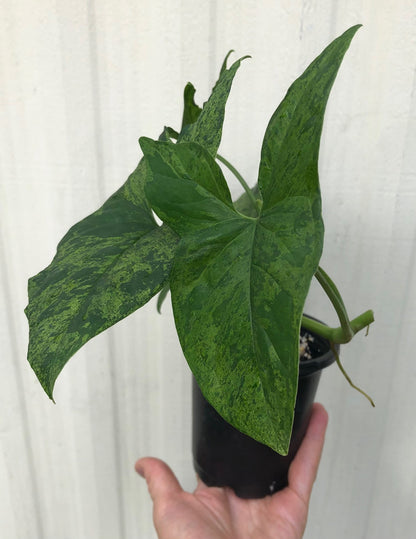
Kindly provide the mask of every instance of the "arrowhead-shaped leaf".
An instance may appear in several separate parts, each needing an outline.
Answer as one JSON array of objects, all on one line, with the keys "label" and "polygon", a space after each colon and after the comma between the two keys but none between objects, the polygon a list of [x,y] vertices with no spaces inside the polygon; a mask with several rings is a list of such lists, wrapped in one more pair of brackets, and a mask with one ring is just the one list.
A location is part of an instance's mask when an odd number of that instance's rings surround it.
[{"label": "arrowhead-shaped leaf", "polygon": [[[29,304],[25,310],[30,327],[28,359],[46,392],[51,399],[56,379],[69,358],[90,339],[130,314],[143,305],[164,286],[168,278],[174,254],[179,237],[166,226],[159,227],[154,220],[144,192],[149,170],[142,160],[124,185],[97,211],[72,227],[58,245],[57,253],[51,264],[40,273],[29,280]],[[185,91],[185,111],[186,121],[195,121],[191,126],[184,126],[181,137],[189,141],[196,139],[206,144],[210,151],[216,153],[220,141],[225,108],[232,81],[241,61],[237,61],[229,70],[224,70],[202,112],[193,100],[194,90],[190,84]],[[169,138],[169,128],[160,137]]]},{"label": "arrowhead-shaped leaf", "polygon": [[167,226],[160,227],[156,225],[143,192],[144,180],[147,174],[145,162],[141,161],[136,170],[129,178],[124,186],[118,191],[97,211],[72,227],[58,245],[56,256],[48,267],[29,280],[29,304],[26,309],[30,327],[28,359],[46,392],[51,399],[56,378],[70,357],[87,341],[142,306],[160,289],[168,277],[178,238]]},{"label": "arrowhead-shaped leaf", "polygon": [[320,138],[325,107],[331,87],[344,54],[358,26],[354,27],[333,42],[293,85],[271,120],[265,136],[259,175],[259,185],[263,198],[263,207],[258,218],[241,215],[229,203],[225,180],[219,168],[206,150],[193,144],[175,145],[141,139],[142,148],[154,177],[146,186],[146,193],[154,210],[181,238],[170,277],[175,322],[185,356],[206,398],[224,418],[240,430],[283,454],[288,452],[297,389],[299,333],[304,302],[313,276],[318,266],[323,244],[323,227],[317,165]]},{"label": "arrowhead-shaped leaf", "polygon": [[[153,180],[146,186],[146,193],[155,211],[182,238],[170,277],[172,300],[177,330],[185,356],[205,396],[223,417],[241,431],[283,453],[287,451],[290,436],[297,383],[299,326],[305,295],[319,259],[322,230],[321,221],[313,216],[310,200],[306,197],[289,198],[255,219],[238,214],[230,204],[228,196],[217,196],[225,192],[226,184],[220,168],[204,149],[193,144],[176,145],[141,139],[141,145],[153,173]],[[199,173],[194,170],[196,154],[200,165]]]},{"label": "arrowhead-shaped leaf", "polygon": [[215,157],[220,144],[226,104],[234,77],[243,59],[248,57],[243,57],[235,62],[227,69],[223,67],[221,71],[220,76],[212,91],[211,95],[208,100],[204,105],[202,111],[198,116],[197,121],[185,126],[182,130],[178,142],[196,142],[205,148],[211,155]]},{"label": "arrowhead-shaped leaf", "polygon": [[264,199],[265,208],[270,207],[290,194],[307,195],[316,191],[319,185],[318,170],[318,158],[321,134],[326,104],[340,65],[353,37],[361,25],[356,25],[345,32],[331,43],[309,66],[304,72],[290,87],[284,99],[274,113],[267,127],[262,147],[259,175],[259,187]]},{"label": "arrowhead-shaped leaf", "polygon": [[[158,139],[164,141],[170,140],[170,135],[177,139],[179,143],[186,141],[198,141],[202,144],[215,156],[218,149],[221,138],[225,112],[225,107],[231,87],[232,82],[236,72],[244,58],[242,58],[233,64],[230,69],[227,69],[227,62],[232,50],[226,55],[221,68],[219,78],[214,88],[210,97],[202,109],[194,101],[195,90],[194,86],[190,83],[185,86],[184,93],[184,109],[181,130],[179,134],[175,133],[171,128],[165,128],[164,134]],[[158,298],[157,307],[160,314],[162,304],[169,290],[169,283],[167,283],[161,291]]]}]

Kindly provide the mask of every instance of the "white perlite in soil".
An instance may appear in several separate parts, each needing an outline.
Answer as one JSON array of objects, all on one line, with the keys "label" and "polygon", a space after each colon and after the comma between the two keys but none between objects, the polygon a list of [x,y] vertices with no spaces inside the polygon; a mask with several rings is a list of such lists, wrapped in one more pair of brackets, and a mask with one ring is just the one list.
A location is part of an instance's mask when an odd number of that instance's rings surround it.
[{"label": "white perlite in soil", "polygon": [[306,333],[300,336],[300,342],[299,355],[300,361],[304,361],[310,359],[312,359],[312,356],[310,348],[310,343],[313,343],[315,339],[314,338],[311,334],[307,333]]}]

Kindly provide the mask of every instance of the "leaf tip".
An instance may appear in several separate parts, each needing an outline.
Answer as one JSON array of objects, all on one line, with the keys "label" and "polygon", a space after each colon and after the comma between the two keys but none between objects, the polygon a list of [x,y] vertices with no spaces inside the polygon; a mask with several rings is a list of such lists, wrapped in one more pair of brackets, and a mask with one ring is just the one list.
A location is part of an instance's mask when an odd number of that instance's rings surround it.
[{"label": "leaf tip", "polygon": [[45,392],[51,401],[55,404],[56,404],[53,394],[55,382],[55,379],[51,382],[41,379],[39,379],[40,382]]},{"label": "leaf tip", "polygon": [[193,96],[195,94],[196,90],[194,84],[189,81],[188,81],[185,86],[184,90],[184,94],[187,95],[188,93]]},{"label": "leaf tip", "polygon": [[344,32],[345,34],[350,33],[354,36],[357,31],[364,25],[360,23],[359,23],[355,25],[354,25],[349,28]]},{"label": "leaf tip", "polygon": [[154,142],[151,138],[143,136],[138,139],[138,141],[140,146],[144,154],[149,151],[151,147]]},{"label": "leaf tip", "polygon": [[229,56],[234,52],[235,52],[234,49],[231,49],[226,55],[224,60],[220,71],[220,76],[227,68],[227,64]]},{"label": "leaf tip", "polygon": [[241,62],[247,59],[251,59],[253,57],[250,55],[245,55],[241,57],[233,64],[232,68],[234,66],[240,67],[239,66],[241,65]]},{"label": "leaf tip", "polygon": [[[242,61],[246,59],[250,59],[253,57],[250,55],[244,55],[236,60],[231,66],[229,69],[232,70],[234,69],[235,70],[239,68],[241,64]],[[226,69],[223,69],[222,68],[221,73],[222,75],[225,70]]]},{"label": "leaf tip", "polygon": [[55,380],[51,381],[51,382],[38,375],[38,374],[35,370],[35,373],[42,387],[46,394],[53,403],[56,404],[53,394],[55,382]]},{"label": "leaf tip", "polygon": [[33,355],[29,352],[27,358],[28,361],[38,381],[46,394],[53,403],[56,404],[53,395],[54,388],[56,380],[60,370],[56,372],[52,369],[50,369],[44,365],[40,364],[34,360]]}]

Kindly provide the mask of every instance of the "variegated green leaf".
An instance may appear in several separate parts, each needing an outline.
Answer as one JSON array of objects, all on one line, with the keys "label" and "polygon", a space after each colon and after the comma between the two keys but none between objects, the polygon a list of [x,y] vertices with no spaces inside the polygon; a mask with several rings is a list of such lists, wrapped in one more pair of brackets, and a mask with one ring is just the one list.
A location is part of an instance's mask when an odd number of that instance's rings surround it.
[{"label": "variegated green leaf", "polygon": [[221,141],[223,121],[224,121],[225,107],[234,77],[243,59],[248,57],[243,57],[232,64],[230,68],[222,70],[219,78],[212,91],[212,93],[208,100],[204,105],[202,111],[198,117],[197,121],[184,127],[177,142],[195,142],[199,144],[209,151],[211,155],[215,156]]},{"label": "variegated green leaf", "polygon": [[[234,202],[234,206],[236,210],[245,215],[252,217],[256,217],[258,213],[246,191],[239,196],[239,198]],[[261,199],[261,193],[260,195],[258,184],[256,184],[251,190],[253,194],[256,199]]]},{"label": "variegated green leaf", "polygon": [[304,302],[313,276],[318,266],[323,244],[323,228],[317,164],[323,116],[329,93],[345,51],[358,27],[354,27],[332,43],[293,85],[274,115],[266,132],[259,175],[259,184],[263,199],[263,207],[257,219],[242,215],[218,195],[226,182],[216,164],[193,145],[174,146],[144,139],[140,141],[152,174],[152,180],[146,186],[146,194],[154,210],[181,238],[170,277],[172,300],[177,330],[185,356],[206,398],[224,418],[240,430],[283,454],[288,452],[297,389],[299,333]]},{"label": "variegated green leaf", "polygon": [[[167,281],[178,238],[167,226],[158,227],[155,222],[144,193],[148,171],[142,160],[124,185],[97,211],[72,227],[58,245],[57,253],[51,264],[41,272],[29,280],[29,304],[25,310],[30,327],[28,359],[46,392],[51,399],[56,379],[69,358],[87,341],[142,306],[163,287]],[[194,128],[188,130],[184,127],[183,138],[190,141],[196,138],[206,143],[212,151],[216,151],[220,140],[225,106],[233,78],[240,62],[238,61],[221,75],[202,113],[194,103],[192,87],[185,91],[185,109],[195,122]],[[170,129],[166,128],[161,136],[162,140],[169,139]]]},{"label": "variegated green leaf", "polygon": [[[160,142],[156,145],[152,139],[141,137],[139,142],[153,175],[155,166],[157,166],[158,175],[168,178],[176,177],[185,178],[197,178],[199,185],[229,207],[233,207],[230,191],[219,166],[206,149],[195,142],[175,144],[168,142]],[[199,215],[198,210],[194,213],[192,208],[185,208],[194,202],[182,199],[179,192],[176,197],[178,201],[177,210],[177,222],[176,227],[183,225],[187,231],[195,218],[198,227],[203,215]],[[167,184],[164,188],[173,191],[172,196],[174,196],[174,182],[172,186]],[[146,195],[148,192],[148,186],[146,186]]]},{"label": "variegated green leaf", "polygon": [[183,114],[181,130],[187,126],[196,122],[202,110],[194,101],[194,96],[196,91],[194,87],[190,82],[185,86],[184,93],[184,110]]},{"label": "variegated green leaf", "polygon": [[[319,259],[322,240],[322,222],[313,215],[308,197],[290,197],[256,219],[244,216],[236,212],[227,197],[219,197],[226,184],[220,168],[204,149],[193,144],[176,145],[139,139],[154,178],[146,187],[147,196],[156,212],[181,238],[170,279],[173,306],[177,330],[185,356],[205,396],[222,416],[240,430],[283,453],[287,451],[291,429],[293,409],[297,386],[299,322],[307,290]],[[199,171],[193,167],[198,154]],[[297,338],[293,339],[294,323]]]},{"label": "variegated green leaf", "polygon": [[144,195],[143,187],[147,173],[145,162],[141,161],[136,170],[122,187],[97,211],[72,227],[58,245],[56,256],[48,267],[29,280],[29,303],[26,310],[30,328],[28,359],[46,392],[52,398],[55,380],[70,357],[90,339],[145,304],[153,295],[159,291],[168,277],[178,238],[167,226],[157,227]]},{"label": "variegated green leaf", "polygon": [[331,43],[309,66],[304,72],[291,86],[282,102],[273,114],[266,131],[262,147],[259,175],[259,187],[265,201],[266,207],[270,207],[290,194],[307,195],[316,191],[319,185],[318,170],[318,158],[321,134],[326,104],[340,65],[353,37],[361,25],[356,25],[345,32]]},{"label": "variegated green leaf", "polygon": [[[209,99],[202,109],[194,102],[195,88],[190,82],[185,86],[184,93],[184,109],[181,130],[179,134],[170,128],[165,128],[163,135],[158,140],[169,141],[171,136],[180,143],[188,141],[197,141],[204,145],[211,153],[212,155],[216,155],[221,138],[226,104],[233,79],[242,59],[234,63],[228,71],[227,68],[227,62],[232,50],[226,56],[223,62],[218,80]],[[168,282],[158,296],[157,310],[161,313],[161,308],[169,289]]]},{"label": "variegated green leaf", "polygon": [[[184,125],[177,144],[140,139],[146,157],[123,187],[96,212],[73,227],[59,244],[57,254],[50,266],[29,281],[29,304],[26,310],[30,325],[29,360],[50,398],[57,375],[71,355],[91,338],[142,305],[170,279],[175,319],[184,353],[205,396],[224,417],[242,431],[282,453],[286,453],[290,437],[297,383],[299,327],[304,301],[321,253],[323,237],[317,163],[321,130],[326,102],[339,66],[357,27],[353,27],[330,45],[292,86],[271,120],[264,139],[259,174],[259,184],[264,206],[257,218],[241,215],[233,206],[225,180],[214,160],[220,142],[226,102],[240,59],[228,69],[224,63],[219,79],[202,111],[194,104],[192,88],[184,99],[191,123]],[[154,221],[146,196],[165,224],[159,228]],[[244,198],[235,207],[243,209]],[[170,138],[167,130],[162,140]]]},{"label": "variegated green leaf", "polygon": [[228,61],[228,60],[230,56],[234,51],[232,48],[227,54],[224,59],[220,70],[220,77],[225,70],[226,72]]}]

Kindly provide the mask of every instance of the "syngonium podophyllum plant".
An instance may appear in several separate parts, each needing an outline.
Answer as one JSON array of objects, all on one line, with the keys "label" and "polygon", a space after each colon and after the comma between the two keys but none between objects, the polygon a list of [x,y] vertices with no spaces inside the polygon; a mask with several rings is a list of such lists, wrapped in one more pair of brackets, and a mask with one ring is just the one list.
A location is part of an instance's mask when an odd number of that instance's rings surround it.
[{"label": "syngonium podophyllum plant", "polygon": [[[189,82],[185,89],[183,122],[180,133],[166,127],[158,140],[141,138],[140,143],[144,156],[125,184],[94,213],[72,227],[58,245],[56,256],[48,267],[29,280],[29,304],[26,309],[30,327],[28,359],[44,389],[51,399],[56,378],[70,357],[90,339],[142,306],[160,291],[164,295],[170,287],[176,327],[184,354],[206,398],[226,420],[240,430],[283,454],[287,453],[291,433],[298,378],[300,324],[335,343],[345,343],[374,320],[371,310],[350,321],[337,288],[319,265],[324,235],[318,174],[318,153],[326,103],[339,67],[352,38],[358,29],[358,25],[348,30],[329,45],[291,86],[270,120],[263,141],[257,186],[250,189],[235,169],[218,154],[226,103],[233,79],[243,58],[227,67],[228,54],[212,93],[202,109],[194,103],[195,89]],[[313,276],[320,282],[335,307],[340,319],[340,328],[330,328],[302,316],[305,299]],[[226,181],[217,160],[226,164],[242,182],[245,192],[236,202],[232,201]],[[156,222],[153,212],[164,222],[161,226]]]}]

